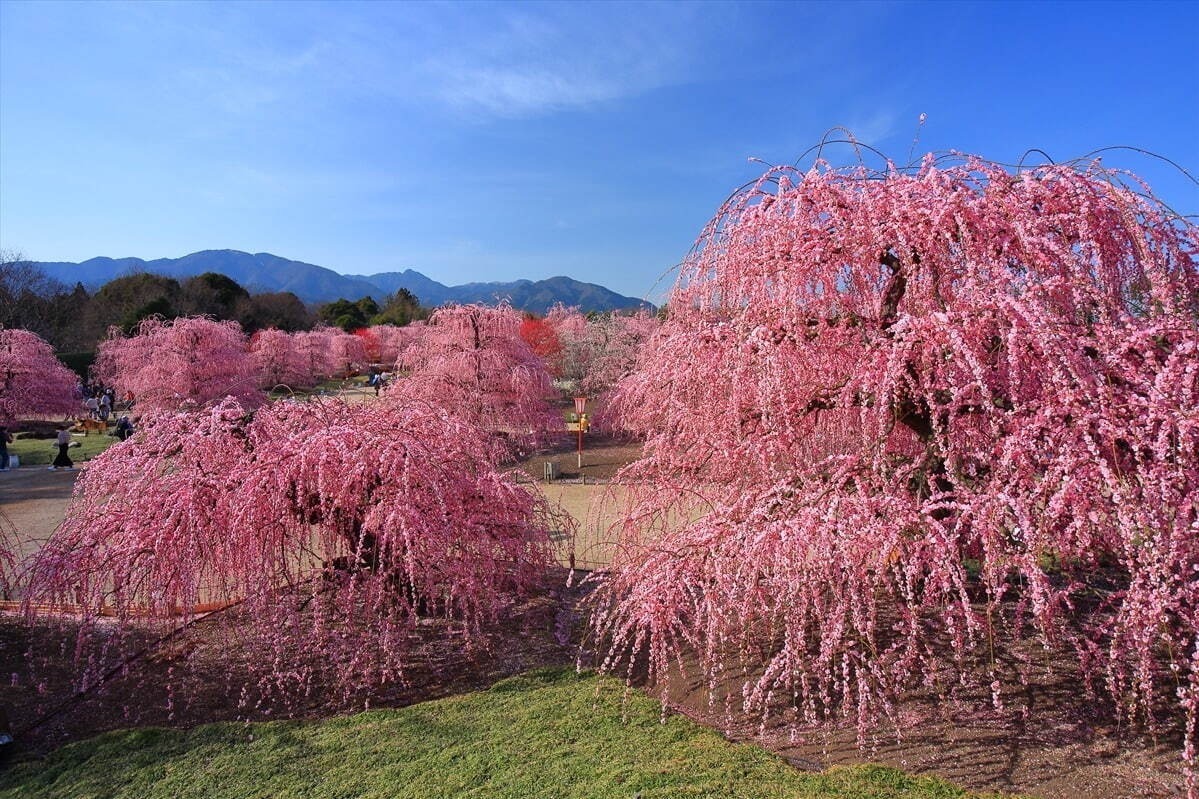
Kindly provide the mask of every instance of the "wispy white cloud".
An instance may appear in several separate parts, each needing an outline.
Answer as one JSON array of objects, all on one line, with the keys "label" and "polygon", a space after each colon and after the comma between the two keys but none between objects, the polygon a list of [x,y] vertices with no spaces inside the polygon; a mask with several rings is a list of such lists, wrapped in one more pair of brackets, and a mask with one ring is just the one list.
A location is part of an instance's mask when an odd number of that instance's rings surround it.
[{"label": "wispy white cloud", "polygon": [[[656,89],[692,81],[714,69],[713,57],[726,52],[736,7],[713,4],[648,3],[372,4],[362,5],[289,4],[286,18],[266,13],[270,6],[257,4],[192,7],[113,7],[111,11],[130,30],[155,30],[156,40],[178,45],[171,54],[176,70],[162,79],[169,90],[193,99],[197,104],[234,115],[257,115],[298,103],[318,102],[321,96],[355,96],[478,117],[526,117],[633,97]],[[262,32],[264,15],[272,20],[270,33]]]},{"label": "wispy white cloud", "polygon": [[351,32],[359,70],[385,75],[382,86],[390,86],[394,94],[420,98],[461,113],[489,117],[524,117],[616,100],[689,80],[699,65],[702,46],[718,13],[700,17],[695,6],[642,4],[632,5],[523,4],[515,6],[486,6],[487,13],[479,14],[480,6],[421,6],[392,21],[392,25]]},{"label": "wispy white cloud", "polygon": [[888,139],[898,131],[898,116],[894,111],[887,109],[879,109],[852,118],[845,126],[852,135],[854,139],[865,144],[876,146]]}]

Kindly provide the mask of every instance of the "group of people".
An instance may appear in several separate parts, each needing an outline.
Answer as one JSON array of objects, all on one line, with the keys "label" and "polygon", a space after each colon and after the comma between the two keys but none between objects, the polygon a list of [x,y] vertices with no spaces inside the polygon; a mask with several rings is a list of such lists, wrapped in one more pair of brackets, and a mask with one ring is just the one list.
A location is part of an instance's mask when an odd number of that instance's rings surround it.
[{"label": "group of people", "polygon": [[83,401],[91,419],[107,422],[115,404],[115,391],[110,387],[104,387],[96,383],[81,384],[80,390],[83,396]]},{"label": "group of people", "polygon": [[378,396],[381,388],[385,387],[391,377],[390,373],[382,371],[377,367],[373,365],[370,368],[367,385],[373,387],[375,396]]},{"label": "group of people", "polygon": [[[69,425],[63,424],[58,426],[55,437],[54,444],[58,451],[56,457],[48,469],[53,470],[63,469],[70,471],[74,469],[74,464],[69,456],[68,451],[73,444]],[[8,444],[14,441],[13,433],[5,426],[0,424],[0,472],[9,471],[10,457],[8,450]],[[127,440],[135,431],[132,423],[127,415],[122,415],[116,423],[113,435],[121,441]]]}]

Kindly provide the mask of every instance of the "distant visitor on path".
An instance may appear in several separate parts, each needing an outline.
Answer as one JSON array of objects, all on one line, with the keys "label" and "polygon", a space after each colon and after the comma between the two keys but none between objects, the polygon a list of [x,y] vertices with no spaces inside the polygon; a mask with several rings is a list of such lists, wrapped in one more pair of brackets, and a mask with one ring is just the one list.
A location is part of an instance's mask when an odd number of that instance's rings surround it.
[{"label": "distant visitor on path", "polygon": [[8,471],[9,457],[7,448],[7,444],[13,442],[13,436],[6,426],[0,425],[0,471]]},{"label": "distant visitor on path", "polygon": [[62,468],[70,470],[73,469],[73,463],[67,454],[69,446],[71,445],[71,436],[68,428],[64,426],[59,428],[56,438],[56,444],[58,448],[58,454],[53,463],[49,468],[51,470]]}]

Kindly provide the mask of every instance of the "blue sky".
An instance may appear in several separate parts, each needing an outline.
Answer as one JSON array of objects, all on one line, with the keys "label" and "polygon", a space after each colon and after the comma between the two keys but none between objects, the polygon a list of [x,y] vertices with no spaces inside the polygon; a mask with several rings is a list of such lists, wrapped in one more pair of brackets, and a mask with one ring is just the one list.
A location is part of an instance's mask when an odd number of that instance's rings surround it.
[{"label": "blue sky", "polygon": [[[414,268],[444,283],[569,275],[636,296],[658,297],[701,228],[729,192],[764,169],[749,158],[789,164],[835,125],[905,162],[922,112],[928,114],[916,151],[955,149],[1009,162],[1036,146],[1060,161],[1109,145],[1133,145],[1168,156],[1199,176],[1199,3],[843,3],[831,4],[233,3],[61,3],[0,0],[0,246],[39,261],[76,261],[95,256],[177,257],[201,249],[261,250],[355,274]],[[1139,155],[1112,153],[1104,161],[1145,175],[1159,195],[1182,213],[1199,213],[1199,189],[1174,171]]]}]

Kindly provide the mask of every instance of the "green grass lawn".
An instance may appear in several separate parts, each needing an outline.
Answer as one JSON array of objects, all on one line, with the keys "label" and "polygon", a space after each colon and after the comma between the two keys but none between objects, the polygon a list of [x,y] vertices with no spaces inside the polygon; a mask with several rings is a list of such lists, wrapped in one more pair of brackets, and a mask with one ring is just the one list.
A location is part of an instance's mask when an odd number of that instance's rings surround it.
[{"label": "green grass lawn", "polygon": [[[20,437],[8,445],[9,454],[19,456],[21,466],[48,465],[52,462],[57,454],[57,448],[54,444],[54,439],[40,439]],[[72,441],[81,443],[79,447],[72,447],[69,451],[70,458],[77,463],[89,460],[102,452],[117,441],[113,436],[94,433],[86,436],[72,435]]]},{"label": "green grass lawn", "polygon": [[303,797],[307,799],[361,797],[431,799],[442,797],[490,797],[566,799],[712,797],[779,799],[786,797],[854,797],[927,799],[969,795],[946,783],[876,766],[841,767],[817,774],[801,773],[757,746],[727,743],[720,735],[675,715],[660,723],[660,705],[638,692],[625,697],[621,683],[565,670],[544,670],[503,681],[489,690],[407,707],[317,721],[206,725],[189,731],[147,729],[109,733],[62,748],[41,762],[16,764],[0,777],[0,797],[74,799],[83,797],[198,798]]}]

